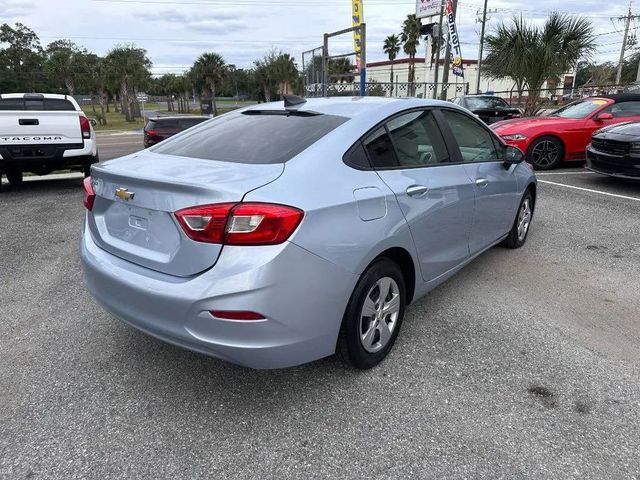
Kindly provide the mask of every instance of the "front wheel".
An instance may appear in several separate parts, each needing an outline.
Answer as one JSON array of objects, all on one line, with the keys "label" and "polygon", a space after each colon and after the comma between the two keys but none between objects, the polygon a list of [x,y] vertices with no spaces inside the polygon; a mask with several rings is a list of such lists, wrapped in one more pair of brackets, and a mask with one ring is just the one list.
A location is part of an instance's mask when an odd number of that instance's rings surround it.
[{"label": "front wheel", "polygon": [[557,167],[562,162],[564,155],[564,148],[560,140],[551,136],[544,136],[534,141],[529,148],[527,154],[529,162],[533,165],[536,170],[549,170]]},{"label": "front wheel", "polygon": [[402,272],[396,263],[386,258],[381,258],[370,266],[357,283],[344,315],[336,350],[337,356],[346,363],[360,369],[368,369],[382,361],[393,347],[401,325],[404,313],[406,298],[405,282]]},{"label": "front wheel", "polygon": [[503,247],[514,249],[522,247],[525,244],[529,230],[533,214],[533,198],[531,193],[528,189],[523,197],[519,206],[517,215],[511,230],[508,236],[501,244]]}]

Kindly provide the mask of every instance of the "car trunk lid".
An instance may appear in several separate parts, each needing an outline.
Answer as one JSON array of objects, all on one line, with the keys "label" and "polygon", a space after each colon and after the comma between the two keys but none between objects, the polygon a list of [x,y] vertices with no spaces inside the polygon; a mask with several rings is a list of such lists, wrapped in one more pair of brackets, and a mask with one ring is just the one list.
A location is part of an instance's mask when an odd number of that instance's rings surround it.
[{"label": "car trunk lid", "polygon": [[210,268],[217,261],[222,245],[194,241],[186,236],[173,214],[178,210],[191,206],[229,202],[240,202],[246,193],[273,181],[282,174],[285,164],[248,164],[188,158],[146,151],[94,166],[92,170],[92,182],[96,196],[88,223],[93,239],[103,249],[119,257],[137,264],[160,272],[177,276],[191,276]]}]

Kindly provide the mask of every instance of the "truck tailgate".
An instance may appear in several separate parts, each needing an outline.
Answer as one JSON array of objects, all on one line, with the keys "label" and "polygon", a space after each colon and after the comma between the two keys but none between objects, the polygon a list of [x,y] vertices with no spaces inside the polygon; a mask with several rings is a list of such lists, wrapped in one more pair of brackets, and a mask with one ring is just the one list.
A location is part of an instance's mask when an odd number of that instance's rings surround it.
[{"label": "truck tailgate", "polygon": [[0,111],[0,146],[38,145],[57,144],[83,144],[79,118],[79,112],[75,111]]}]

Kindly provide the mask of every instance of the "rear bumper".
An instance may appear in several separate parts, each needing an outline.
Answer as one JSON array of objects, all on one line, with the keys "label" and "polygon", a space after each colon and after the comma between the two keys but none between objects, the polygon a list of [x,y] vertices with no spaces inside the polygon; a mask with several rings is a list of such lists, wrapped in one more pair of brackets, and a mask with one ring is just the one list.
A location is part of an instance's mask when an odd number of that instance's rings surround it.
[{"label": "rear bumper", "polygon": [[0,147],[0,171],[13,170],[36,173],[90,165],[95,162],[97,153],[95,138],[85,139],[83,144],[71,145],[64,144],[58,145],[24,145],[8,146],[4,145]]},{"label": "rear bumper", "polygon": [[589,145],[586,150],[586,155],[587,159],[586,168],[597,173],[619,178],[634,180],[640,180],[640,157],[628,155],[621,156],[604,153],[595,150]]},{"label": "rear bumper", "polygon": [[[173,344],[248,367],[261,369],[291,367],[333,354],[344,310],[358,277],[335,265],[291,243],[262,247],[224,247],[214,268],[189,278],[175,277],[144,268],[114,256],[97,246],[85,224],[81,245],[81,258],[87,287],[101,305],[126,323],[148,334]],[[267,319],[259,321],[233,321],[216,319],[209,314],[210,310],[248,310],[260,313]]]}]

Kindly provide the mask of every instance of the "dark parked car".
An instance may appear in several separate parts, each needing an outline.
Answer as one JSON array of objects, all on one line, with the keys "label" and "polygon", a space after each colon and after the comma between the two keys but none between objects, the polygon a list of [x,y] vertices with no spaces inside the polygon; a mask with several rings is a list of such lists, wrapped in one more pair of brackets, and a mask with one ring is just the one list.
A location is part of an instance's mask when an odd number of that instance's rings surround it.
[{"label": "dark parked car", "polygon": [[204,116],[168,116],[149,119],[144,129],[144,143],[145,149],[184,130],[210,119],[210,117]]},{"label": "dark parked car", "polygon": [[464,95],[466,96],[456,97],[451,102],[468,109],[487,124],[489,124],[504,120],[521,117],[521,110],[510,106],[505,100],[500,97],[487,95]]},{"label": "dark parked car", "polygon": [[595,132],[590,143],[587,147],[587,168],[595,172],[616,177],[636,180],[640,180],[640,122],[628,122],[603,128]]}]

